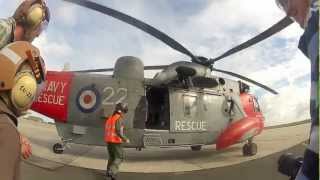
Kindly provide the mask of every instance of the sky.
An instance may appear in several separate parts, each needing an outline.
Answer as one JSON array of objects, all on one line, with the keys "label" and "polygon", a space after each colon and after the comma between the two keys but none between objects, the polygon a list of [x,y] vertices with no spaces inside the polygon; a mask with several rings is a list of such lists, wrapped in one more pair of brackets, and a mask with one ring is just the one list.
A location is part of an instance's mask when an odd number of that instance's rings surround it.
[{"label": "sky", "polygon": [[[285,14],[277,7],[274,0],[148,0],[92,0],[94,1],[128,14],[149,24],[164,32],[182,44],[194,54],[209,57],[215,57],[265,30],[283,18]],[[51,20],[47,30],[32,43],[39,48],[49,70],[61,70],[67,62],[72,70],[113,67],[116,59],[122,56],[135,56],[141,59],[145,65],[162,65],[180,61],[190,61],[188,57],[172,49],[153,37],[129,25],[109,17],[87,9],[58,0],[46,0],[51,12]],[[297,48],[299,38],[304,32],[298,25],[294,24],[270,38],[250,48],[216,62],[215,67],[237,73],[248,77],[266,85],[278,91],[280,95],[274,95],[252,85],[251,92],[257,96],[266,120],[266,125],[280,124],[304,120],[309,118],[310,65],[309,61]],[[0,18],[5,18],[11,16],[17,6],[22,0],[0,0]],[[154,72],[146,72],[151,78]]]}]

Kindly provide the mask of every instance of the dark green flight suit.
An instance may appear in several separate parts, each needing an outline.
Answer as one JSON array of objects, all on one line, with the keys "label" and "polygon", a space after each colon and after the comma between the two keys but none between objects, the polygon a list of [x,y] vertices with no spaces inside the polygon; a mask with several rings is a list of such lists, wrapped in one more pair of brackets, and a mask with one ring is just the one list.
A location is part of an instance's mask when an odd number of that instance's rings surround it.
[{"label": "dark green flight suit", "polygon": [[[115,177],[119,171],[119,167],[122,162],[124,159],[124,152],[121,142],[120,144],[116,143],[107,143],[107,147],[109,156],[107,167],[107,174],[112,175],[110,176]],[[116,122],[116,133],[122,140],[122,142],[127,142],[128,138],[125,136],[121,127],[122,125],[122,119],[121,119]]]}]

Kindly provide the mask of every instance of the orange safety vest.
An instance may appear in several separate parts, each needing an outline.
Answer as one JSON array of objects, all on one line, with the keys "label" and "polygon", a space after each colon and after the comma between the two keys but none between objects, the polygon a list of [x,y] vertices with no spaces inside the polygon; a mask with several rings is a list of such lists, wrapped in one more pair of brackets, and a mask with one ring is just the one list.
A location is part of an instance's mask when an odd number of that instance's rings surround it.
[{"label": "orange safety vest", "polygon": [[[106,120],[105,127],[105,135],[104,139],[106,143],[115,143],[119,144],[122,143],[122,139],[117,135],[116,130],[116,122],[122,117],[121,114],[117,113],[116,113],[115,114],[111,116]],[[123,128],[122,126],[121,128]]]}]

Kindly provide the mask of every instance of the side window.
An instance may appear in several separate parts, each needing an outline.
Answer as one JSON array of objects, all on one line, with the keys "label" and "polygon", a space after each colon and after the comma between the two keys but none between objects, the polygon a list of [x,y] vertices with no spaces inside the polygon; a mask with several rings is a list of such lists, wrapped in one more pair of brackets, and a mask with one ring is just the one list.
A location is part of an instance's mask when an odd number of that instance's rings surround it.
[{"label": "side window", "polygon": [[254,97],[253,96],[253,101],[254,111],[257,112],[261,112],[259,104],[256,98]]},{"label": "side window", "polygon": [[183,96],[184,116],[187,117],[195,117],[197,113],[197,96],[185,95],[183,95]]}]

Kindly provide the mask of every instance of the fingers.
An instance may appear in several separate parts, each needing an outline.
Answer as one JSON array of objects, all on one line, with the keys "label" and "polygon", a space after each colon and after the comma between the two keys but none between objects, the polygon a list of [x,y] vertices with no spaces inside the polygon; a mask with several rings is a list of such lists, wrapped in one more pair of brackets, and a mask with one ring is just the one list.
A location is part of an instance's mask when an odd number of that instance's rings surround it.
[{"label": "fingers", "polygon": [[22,147],[21,152],[22,156],[24,159],[28,159],[32,154],[31,145],[28,143],[23,143],[21,149]]},{"label": "fingers", "polygon": [[25,137],[23,136],[21,136],[21,154],[23,158],[24,159],[28,159],[32,154],[32,149],[30,141]]}]

